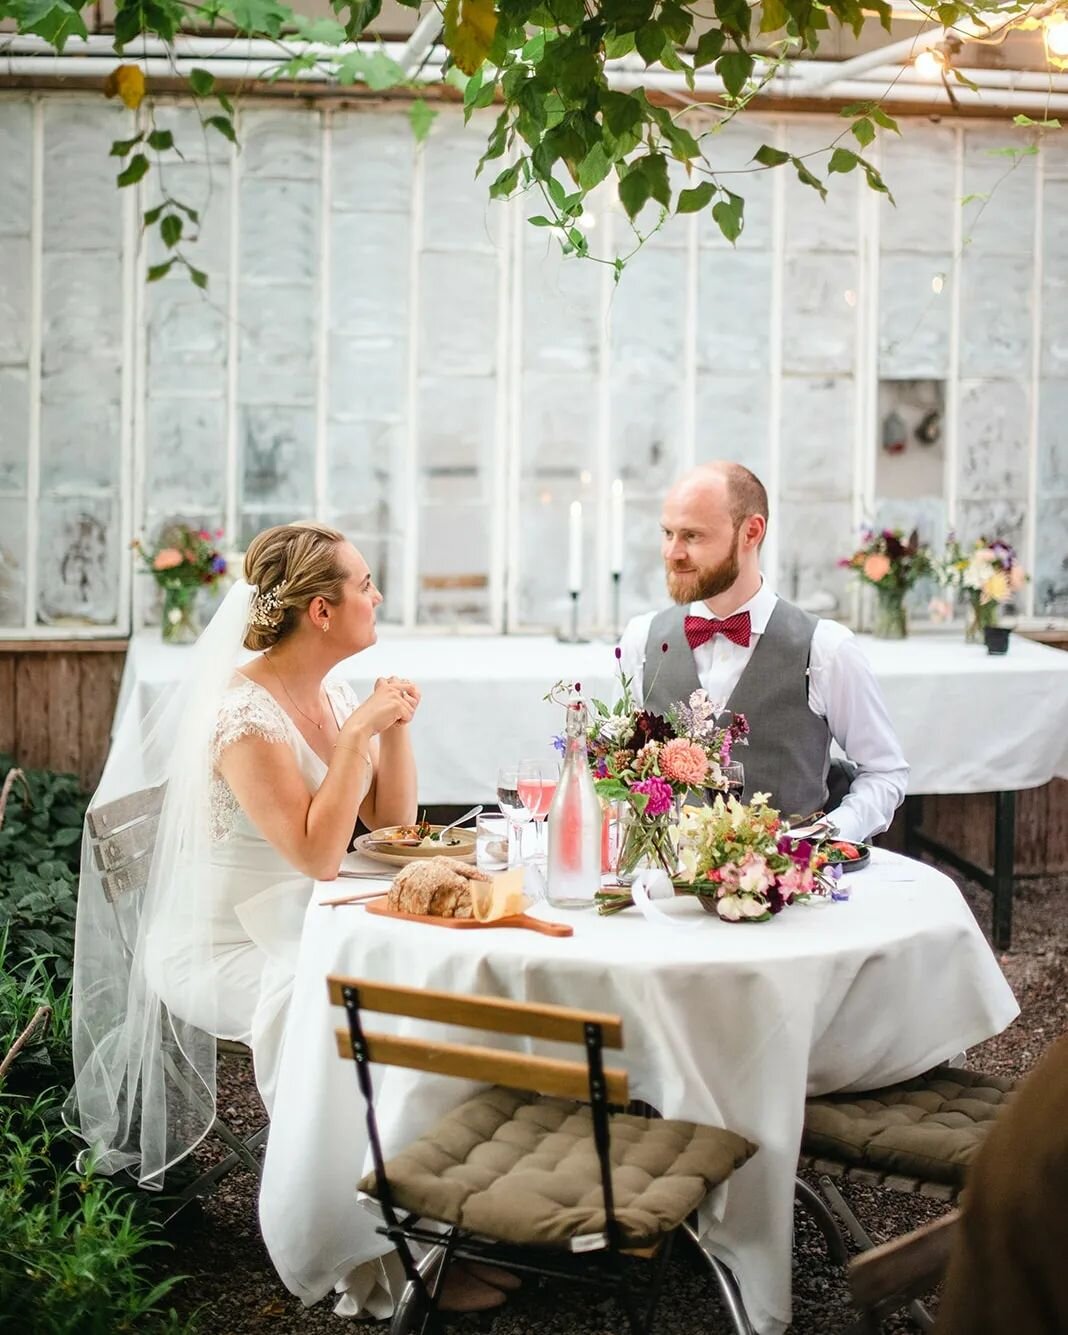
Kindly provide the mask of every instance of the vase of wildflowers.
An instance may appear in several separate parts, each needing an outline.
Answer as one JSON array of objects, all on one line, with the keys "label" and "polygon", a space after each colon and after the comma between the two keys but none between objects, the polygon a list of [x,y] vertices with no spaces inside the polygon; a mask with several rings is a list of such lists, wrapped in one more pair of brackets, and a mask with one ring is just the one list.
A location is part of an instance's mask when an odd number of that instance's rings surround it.
[{"label": "vase of wildflowers", "polygon": [[1000,539],[978,538],[970,549],[964,547],[951,534],[938,570],[941,583],[961,597],[966,606],[965,637],[970,644],[984,642],[988,630],[998,628],[1001,607],[1021,591],[1028,578],[1013,547]]},{"label": "vase of wildflowers", "polygon": [[195,641],[200,630],[196,599],[201,589],[214,587],[226,572],[228,564],[216,545],[222,537],[221,529],[211,533],[204,529],[194,529],[187,525],[178,524],[163,530],[158,547],[149,551],[139,539],[131,543],[144,562],[147,573],[152,575],[161,591],[161,635],[166,644],[183,644]]},{"label": "vase of wildflowers", "polygon": [[[733,746],[746,744],[749,729],[745,716],[724,714],[724,707],[713,703],[703,689],[693,692],[687,701],[675,702],[663,716],[639,708],[633,696],[631,679],[623,673],[617,648],[618,697],[611,707],[597,699],[590,702],[587,749],[597,791],[604,801],[615,804],[619,821],[619,849],[615,869],[618,881],[628,886],[642,869],[660,869],[673,876],[677,866],[677,833],[681,808],[687,798],[701,802],[728,789],[723,767],[730,763]],[[578,691],[579,687],[557,682],[546,698],[557,701]]]},{"label": "vase of wildflowers", "polygon": [[929,548],[921,544],[916,529],[906,536],[902,530],[886,528],[880,531],[865,530],[861,545],[851,556],[838,561],[841,567],[853,570],[863,582],[875,591],[875,611],[872,632],[877,638],[900,639],[907,637],[908,627],[905,599],[909,591],[921,577],[931,572],[932,566]]}]

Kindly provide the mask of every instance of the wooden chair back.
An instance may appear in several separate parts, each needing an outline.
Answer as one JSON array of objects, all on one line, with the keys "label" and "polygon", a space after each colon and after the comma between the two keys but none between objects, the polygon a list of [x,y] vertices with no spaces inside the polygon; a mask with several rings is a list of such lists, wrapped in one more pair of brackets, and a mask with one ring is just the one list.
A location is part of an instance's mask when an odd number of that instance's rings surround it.
[{"label": "wooden chair back", "polygon": [[850,1330],[876,1332],[883,1318],[935,1288],[944,1276],[952,1247],[960,1225],[961,1211],[955,1208],[945,1215],[909,1233],[863,1252],[852,1260],[849,1269],[849,1284],[854,1303],[861,1313],[861,1321]]},{"label": "wooden chair back", "polygon": [[[623,1048],[622,1022],[618,1016],[562,1007],[409,988],[332,975],[327,980],[331,1004],[347,1006],[346,993],[355,993],[359,1009],[443,1023],[452,1026],[588,1046],[591,1028],[599,1034],[599,1048]],[[584,1101],[590,1097],[590,1068],[587,1061],[572,1061],[428,1039],[413,1039],[364,1032],[370,1062],[398,1066]],[[627,1072],[621,1069],[603,1070],[606,1102],[625,1106],[629,1100]],[[352,1034],[348,1027],[336,1029],[337,1052],[346,1061],[354,1058]]]},{"label": "wooden chair back", "polygon": [[105,894],[113,905],[122,897],[142,890],[146,884],[165,791],[165,784],[141,790],[88,811],[86,819],[95,864],[100,871]]}]

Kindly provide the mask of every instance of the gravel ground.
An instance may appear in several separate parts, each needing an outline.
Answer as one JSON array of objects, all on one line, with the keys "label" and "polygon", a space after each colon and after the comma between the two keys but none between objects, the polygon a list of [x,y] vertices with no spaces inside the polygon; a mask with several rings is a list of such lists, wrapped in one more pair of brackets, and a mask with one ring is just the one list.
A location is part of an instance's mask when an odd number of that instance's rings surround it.
[{"label": "gravel ground", "polygon": [[[255,1178],[244,1170],[231,1173],[204,1205],[195,1207],[170,1229],[174,1251],[162,1253],[162,1273],[182,1273],[189,1277],[174,1294],[180,1312],[195,1316],[197,1329],[217,1335],[242,1335],[246,1332],[338,1332],[342,1329],[327,1300],[307,1309],[280,1284],[259,1237]],[[1063,911],[1068,875],[1025,882],[1017,892],[1013,947],[1000,961],[1021,1005],[1023,1014],[1007,1032],[970,1051],[970,1067],[1020,1077],[1032,1067],[1044,1048],[1068,1028],[1068,930]],[[625,1330],[612,1303],[590,1303],[588,1296],[571,1287],[532,1281],[504,1307],[492,1313],[454,1320],[457,1335],[607,1335]],[[821,1236],[800,1209],[795,1214],[793,1335],[841,1332],[851,1319],[843,1273],[829,1263]],[[730,1329],[711,1281],[686,1253],[672,1262],[655,1326],[659,1335],[725,1335]],[[944,1206],[890,1192],[851,1187],[843,1193],[875,1236],[892,1236],[936,1216]],[[224,1117],[236,1129],[250,1128],[263,1120],[248,1064],[229,1057],[219,1059],[219,1098]],[[990,915],[990,896],[950,871],[986,931]],[[359,1324],[366,1335],[386,1335],[388,1322]],[[885,1325],[894,1334],[916,1329],[902,1317]]]}]

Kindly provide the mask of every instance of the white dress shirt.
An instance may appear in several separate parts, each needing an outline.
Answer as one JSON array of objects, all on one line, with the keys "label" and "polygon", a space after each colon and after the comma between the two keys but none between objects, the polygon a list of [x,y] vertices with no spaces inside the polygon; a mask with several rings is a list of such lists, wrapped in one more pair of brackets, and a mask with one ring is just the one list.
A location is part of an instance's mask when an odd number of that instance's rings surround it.
[{"label": "white dress shirt", "polygon": [[[813,634],[809,667],[808,705],[817,716],[825,719],[835,745],[859,767],[848,793],[833,815],[843,840],[864,840],[887,829],[906,792],[909,770],[871,667],[850,630],[834,621],[820,619]],[[751,620],[751,643],[744,648],[720,633],[693,651],[699,682],[714,702],[727,702],[766,627],[778,597],[764,582],[757,594],[732,614],[748,610]],[[646,644],[654,611],[632,618],[621,635],[621,668],[632,680],[633,698],[641,702]],[[687,609],[691,616],[715,619],[704,602],[695,602]]]}]

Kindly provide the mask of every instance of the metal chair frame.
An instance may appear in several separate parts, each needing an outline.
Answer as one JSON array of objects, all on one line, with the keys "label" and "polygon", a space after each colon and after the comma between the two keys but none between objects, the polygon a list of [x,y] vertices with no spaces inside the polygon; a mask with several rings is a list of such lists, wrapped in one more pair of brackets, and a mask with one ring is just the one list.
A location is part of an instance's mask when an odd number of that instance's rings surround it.
[{"label": "metal chair frame", "polygon": [[[652,1254],[652,1273],[647,1285],[635,1286],[627,1275],[620,1229],[615,1215],[610,1158],[610,1104],[603,1060],[604,1026],[589,1017],[583,1026],[590,1105],[605,1213],[604,1248],[581,1255],[559,1253],[565,1259],[554,1265],[535,1257],[535,1251],[477,1236],[452,1224],[443,1232],[420,1226],[418,1215],[398,1216],[387,1174],[378,1126],[370,1068],[375,1060],[362,1024],[359,980],[333,980],[340,983],[358,1085],[365,1102],[367,1131],[376,1181],[376,1195],[385,1223],[377,1229],[397,1247],[408,1283],[394,1314],[390,1335],[443,1335],[444,1328],[436,1300],[449,1265],[460,1259],[503,1266],[511,1271],[571,1282],[616,1293],[624,1307],[631,1335],[646,1335],[651,1330],[675,1236],[680,1232],[692,1244],[715,1278],[736,1335],[754,1335],[735,1278],[727,1266],[704,1248],[692,1221],[684,1221]],[[417,1263],[411,1248],[412,1242],[429,1248],[428,1254]]]},{"label": "metal chair frame", "polygon": [[[119,905],[133,902],[140,910],[140,897],[146,886],[159,818],[165,794],[165,784],[137,792],[89,811],[86,818],[93,854],[128,962],[134,956]],[[269,1122],[242,1139],[227,1124],[216,1109],[209,1133],[215,1135],[229,1151],[222,1160],[200,1173],[172,1196],[173,1206],[163,1218],[167,1224],[196,1199],[206,1195],[229,1172],[243,1164],[259,1177],[262,1167],[258,1152],[268,1136]],[[216,1039],[216,1050],[251,1061],[252,1052],[244,1043]],[[171,1078],[180,1078],[171,1056],[163,1054]],[[161,1023],[170,1022],[165,1006]]]}]

